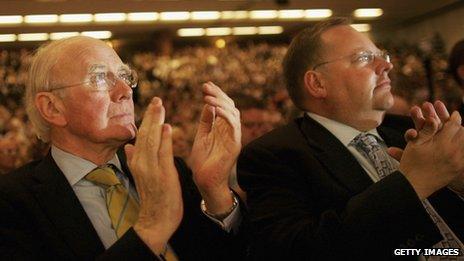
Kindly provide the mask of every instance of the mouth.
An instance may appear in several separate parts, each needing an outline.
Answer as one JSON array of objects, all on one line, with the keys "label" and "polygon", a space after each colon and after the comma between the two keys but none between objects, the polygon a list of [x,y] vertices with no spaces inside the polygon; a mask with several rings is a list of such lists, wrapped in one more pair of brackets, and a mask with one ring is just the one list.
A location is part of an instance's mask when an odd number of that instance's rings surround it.
[{"label": "mouth", "polygon": [[390,88],[391,86],[391,82],[388,78],[387,80],[384,80],[377,84],[376,88]]},{"label": "mouth", "polygon": [[112,118],[120,118],[129,117],[133,117],[133,115],[129,113],[121,113],[123,114],[118,114],[111,117]]}]

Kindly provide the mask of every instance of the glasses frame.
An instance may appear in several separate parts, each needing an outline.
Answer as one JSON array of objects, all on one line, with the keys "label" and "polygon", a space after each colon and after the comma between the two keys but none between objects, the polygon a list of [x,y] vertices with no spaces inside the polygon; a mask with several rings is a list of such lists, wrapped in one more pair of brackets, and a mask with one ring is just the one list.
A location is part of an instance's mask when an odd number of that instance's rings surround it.
[{"label": "glasses frame", "polygon": [[344,56],[331,60],[319,63],[314,66],[313,65],[313,70],[315,70],[319,67],[323,65],[331,63],[342,60],[348,58],[352,57],[352,62],[356,62],[356,57],[358,57],[362,55],[367,55],[370,57],[368,63],[372,63],[376,58],[380,57],[385,61],[389,63],[391,62],[391,58],[389,53],[385,50],[381,50],[380,52],[364,51],[357,52],[357,53]]},{"label": "glasses frame", "polygon": [[[129,67],[127,68],[128,70],[126,71],[130,72],[130,75],[134,76],[135,80],[131,83],[125,79],[121,78],[119,74],[115,74],[113,73],[114,77],[113,76],[114,80],[112,81],[110,80],[107,75],[112,72],[108,71],[106,71],[105,81],[109,86],[107,90],[109,91],[115,87],[117,80],[121,80],[122,81],[132,89],[136,88],[138,84],[138,76],[137,72],[133,69]],[[59,90],[71,87],[73,87],[86,84],[98,84],[96,83],[92,83],[91,79],[83,82],[55,87],[52,88],[51,91]],[[97,74],[94,72],[90,74]],[[95,88],[96,90],[99,88]]]}]

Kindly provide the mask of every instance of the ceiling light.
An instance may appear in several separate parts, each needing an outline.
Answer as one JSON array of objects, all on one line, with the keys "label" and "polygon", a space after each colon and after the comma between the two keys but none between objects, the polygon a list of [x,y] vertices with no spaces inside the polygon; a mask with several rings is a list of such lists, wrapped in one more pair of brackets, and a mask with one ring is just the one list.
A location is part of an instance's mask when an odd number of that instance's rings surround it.
[{"label": "ceiling light", "polygon": [[258,28],[256,27],[233,27],[232,30],[232,34],[235,35],[253,35],[258,33]]},{"label": "ceiling light", "polygon": [[77,32],[56,32],[54,33],[50,33],[50,39],[53,40],[58,40],[75,36],[77,36],[80,34]]},{"label": "ceiling light", "polygon": [[26,33],[24,34],[18,34],[18,41],[44,41],[48,40],[48,34],[46,33]]},{"label": "ceiling light", "polygon": [[222,11],[221,14],[221,18],[224,19],[247,19],[248,17],[248,11]]},{"label": "ceiling light", "polygon": [[250,18],[255,19],[271,19],[276,18],[278,14],[277,10],[253,10],[255,11],[250,11]]},{"label": "ceiling light", "polygon": [[362,8],[360,9],[356,9],[354,12],[354,16],[360,18],[369,18],[378,17],[382,15],[383,14],[383,10],[380,8]]},{"label": "ceiling light", "polygon": [[331,9],[309,9],[305,10],[305,18],[312,19],[326,18],[332,16],[333,13]]},{"label": "ceiling light", "polygon": [[230,35],[232,30],[228,27],[214,27],[210,28],[206,28],[206,35],[209,36],[219,36]]},{"label": "ceiling light", "polygon": [[24,21],[27,23],[56,23],[58,20],[58,15],[54,14],[47,14],[45,15],[27,15],[24,17]]},{"label": "ceiling light", "polygon": [[5,16],[0,16],[0,24],[19,24],[23,22],[23,17],[19,15],[7,15]]},{"label": "ceiling light", "polygon": [[158,20],[159,16],[160,15],[156,12],[137,12],[133,13],[129,13],[127,18],[128,18],[129,21],[154,21]]},{"label": "ceiling light", "polygon": [[0,34],[0,42],[12,42],[16,41],[16,35],[14,34]]},{"label": "ceiling light", "polygon": [[281,19],[293,19],[302,18],[306,15],[305,14],[304,10],[301,10],[295,9],[293,10],[280,10],[279,13],[278,17]]},{"label": "ceiling light", "polygon": [[191,19],[194,20],[216,20],[220,18],[221,14],[220,12],[216,11],[194,11],[196,12],[191,12]]},{"label": "ceiling light", "polygon": [[126,14],[124,13],[98,13],[94,15],[94,21],[97,22],[121,22],[126,20]]},{"label": "ceiling light", "polygon": [[352,27],[356,30],[360,32],[367,32],[371,30],[371,25],[369,24],[351,24]]},{"label": "ceiling light", "polygon": [[202,28],[182,28],[177,31],[177,34],[182,37],[189,37],[198,36],[202,36],[205,34],[205,30]]},{"label": "ceiling light", "polygon": [[215,46],[220,49],[225,48],[226,44],[226,41],[224,39],[220,38],[221,39],[217,39],[215,42]]},{"label": "ceiling light", "polygon": [[261,26],[259,27],[258,28],[258,34],[279,34],[283,32],[283,27],[281,26]]},{"label": "ceiling light", "polygon": [[82,23],[91,22],[93,18],[93,15],[91,14],[63,14],[59,16],[59,21],[62,23]]},{"label": "ceiling light", "polygon": [[98,39],[106,39],[111,38],[112,34],[110,31],[85,31],[80,33],[82,34],[80,35],[91,37]]},{"label": "ceiling light", "polygon": [[188,12],[161,12],[160,19],[160,20],[169,21],[175,21],[188,20],[190,17],[190,13]]}]

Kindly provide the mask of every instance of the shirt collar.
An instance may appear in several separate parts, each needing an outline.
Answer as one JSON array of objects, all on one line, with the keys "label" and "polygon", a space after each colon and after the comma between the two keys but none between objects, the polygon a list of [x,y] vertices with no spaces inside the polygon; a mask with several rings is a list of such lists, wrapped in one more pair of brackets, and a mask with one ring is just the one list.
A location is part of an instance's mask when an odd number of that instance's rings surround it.
[{"label": "shirt collar", "polygon": [[[324,127],[330,132],[346,147],[348,147],[349,143],[358,135],[362,132],[352,127],[347,125],[325,117],[319,115],[311,112],[306,112],[308,116],[320,124]],[[375,128],[365,132],[375,136],[379,141],[383,141]]]},{"label": "shirt collar", "polygon": [[[64,151],[53,145],[51,147],[51,154],[53,158],[57,165],[63,173],[71,186],[73,186],[88,174],[88,173],[99,166],[87,160],[74,155],[68,152]],[[109,164],[113,164],[122,174],[121,165],[118,157],[116,153],[113,158],[106,163]]]}]

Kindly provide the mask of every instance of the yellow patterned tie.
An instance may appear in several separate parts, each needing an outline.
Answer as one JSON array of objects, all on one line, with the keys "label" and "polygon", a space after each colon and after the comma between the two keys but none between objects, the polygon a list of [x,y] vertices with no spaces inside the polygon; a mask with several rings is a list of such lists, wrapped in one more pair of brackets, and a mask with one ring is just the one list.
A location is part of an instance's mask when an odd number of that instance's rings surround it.
[{"label": "yellow patterned tie", "polygon": [[85,179],[90,181],[106,189],[106,202],[108,211],[112,224],[112,226],[115,231],[118,238],[120,238],[129,228],[133,226],[137,219],[139,210],[139,205],[128,192],[117,177],[114,171],[111,167],[107,166],[105,167],[100,167],[95,169],[86,175]]}]

